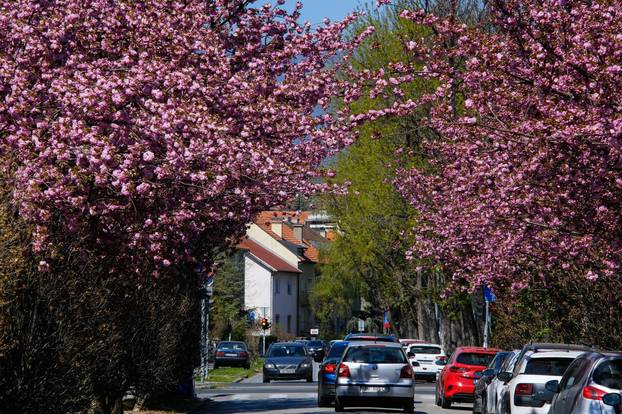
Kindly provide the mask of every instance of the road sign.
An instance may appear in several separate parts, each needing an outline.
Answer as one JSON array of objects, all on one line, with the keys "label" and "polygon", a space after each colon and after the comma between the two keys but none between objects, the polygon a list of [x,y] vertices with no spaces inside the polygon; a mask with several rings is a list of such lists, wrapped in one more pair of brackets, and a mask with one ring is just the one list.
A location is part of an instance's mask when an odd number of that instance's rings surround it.
[{"label": "road sign", "polygon": [[486,302],[495,302],[496,300],[496,296],[493,292],[491,288],[487,286],[484,286],[483,290],[484,294],[484,298]]},{"label": "road sign", "polygon": [[315,328],[311,328],[310,331],[310,335],[314,335],[315,336],[319,335],[319,329]]},{"label": "road sign", "polygon": [[383,322],[384,328],[390,328],[389,312],[387,311],[385,311],[384,316],[384,324]]},{"label": "road sign", "polygon": [[360,332],[364,332],[365,330],[365,321],[362,319],[358,319],[358,331]]}]

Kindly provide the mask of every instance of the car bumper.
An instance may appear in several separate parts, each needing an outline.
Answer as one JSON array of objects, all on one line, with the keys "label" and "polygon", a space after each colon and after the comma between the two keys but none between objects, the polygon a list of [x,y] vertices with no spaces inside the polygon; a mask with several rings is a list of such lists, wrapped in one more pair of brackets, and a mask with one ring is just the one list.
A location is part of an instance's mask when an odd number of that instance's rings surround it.
[{"label": "car bumper", "polygon": [[286,380],[303,379],[312,378],[312,368],[297,369],[295,373],[283,373],[278,369],[263,369],[263,375],[264,379],[277,380]]},{"label": "car bumper", "polygon": [[[337,384],[335,387],[335,393],[337,398],[358,398],[365,399],[384,398],[389,399],[393,398],[404,399],[414,399],[415,388],[413,384],[405,385],[407,384],[384,384],[362,383],[360,384]],[[369,392],[364,390],[367,387],[386,387],[386,391]]]},{"label": "car bumper", "polygon": [[473,380],[465,379],[445,386],[445,397],[457,401],[472,402],[474,398],[474,394],[475,388]]},{"label": "car bumper", "polygon": [[549,411],[551,406],[546,402],[542,407],[538,407],[520,406],[512,405],[511,410],[511,414],[547,414]]},{"label": "car bumper", "polygon": [[335,384],[329,384],[323,383],[319,389],[319,394],[321,398],[328,399],[334,399],[335,395]]},{"label": "car bumper", "polygon": [[223,357],[217,357],[214,361],[215,365],[240,366],[247,365],[249,362],[248,358]]}]

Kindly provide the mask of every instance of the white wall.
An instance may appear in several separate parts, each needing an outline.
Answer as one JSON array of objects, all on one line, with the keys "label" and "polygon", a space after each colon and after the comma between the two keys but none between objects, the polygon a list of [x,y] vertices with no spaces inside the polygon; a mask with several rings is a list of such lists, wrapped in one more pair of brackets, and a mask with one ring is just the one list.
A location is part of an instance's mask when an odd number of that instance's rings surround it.
[{"label": "white wall", "polygon": [[[263,265],[256,259],[247,252],[244,255],[244,304],[247,309],[255,309],[257,318],[261,318],[265,316],[270,318],[271,312],[271,284],[272,272]],[[262,314],[265,307],[266,315]]]},{"label": "white wall", "polygon": [[[276,323],[277,315],[279,315],[279,332],[287,334],[297,335],[298,322],[297,317],[298,305],[297,301],[298,283],[298,274],[282,272],[276,272],[273,277],[273,300],[272,319],[273,327]],[[291,314],[291,321],[289,333],[287,329],[287,316]],[[279,293],[276,292],[277,283],[279,286]],[[290,285],[290,292],[288,295],[288,282]]]}]

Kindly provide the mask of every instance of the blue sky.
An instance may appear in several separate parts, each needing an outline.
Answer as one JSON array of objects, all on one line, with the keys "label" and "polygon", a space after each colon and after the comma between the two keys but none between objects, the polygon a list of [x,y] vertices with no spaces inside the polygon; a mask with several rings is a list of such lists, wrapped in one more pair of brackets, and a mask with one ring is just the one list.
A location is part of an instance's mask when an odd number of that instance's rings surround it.
[{"label": "blue sky", "polygon": [[[362,4],[368,3],[370,0],[300,0],[303,4],[301,20],[304,21],[309,21],[313,24],[317,24],[321,23],[325,16],[333,20],[340,20],[345,17],[348,13],[352,11]],[[292,10],[297,0],[286,0],[285,6],[287,10]],[[275,4],[276,0],[258,0],[256,4],[259,5],[267,3]]]}]

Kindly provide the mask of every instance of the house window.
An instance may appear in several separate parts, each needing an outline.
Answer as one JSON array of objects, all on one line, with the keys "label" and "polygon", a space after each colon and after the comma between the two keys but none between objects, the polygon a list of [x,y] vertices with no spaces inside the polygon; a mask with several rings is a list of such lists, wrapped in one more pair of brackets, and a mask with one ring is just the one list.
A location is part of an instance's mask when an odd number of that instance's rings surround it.
[{"label": "house window", "polygon": [[280,294],[280,280],[276,278],[275,279],[275,283],[274,288],[275,294]]},{"label": "house window", "polygon": [[279,324],[280,320],[280,314],[276,314],[275,319],[277,325]]},{"label": "house window", "polygon": [[312,280],[313,279],[309,278],[307,280],[307,290],[311,290],[312,286]]},{"label": "house window", "polygon": [[293,316],[289,315],[287,317],[287,332],[290,333],[291,333],[291,323],[292,317]]},{"label": "house window", "polygon": [[288,280],[287,285],[287,294],[290,295],[292,294],[292,286],[291,281]]}]

